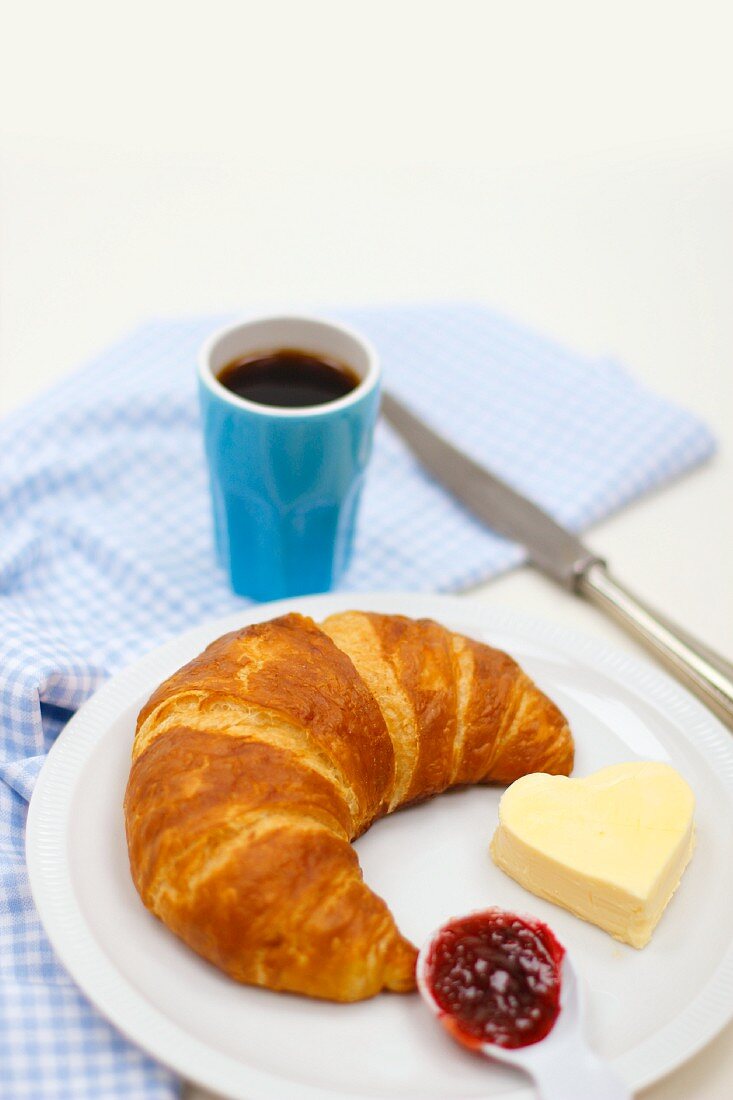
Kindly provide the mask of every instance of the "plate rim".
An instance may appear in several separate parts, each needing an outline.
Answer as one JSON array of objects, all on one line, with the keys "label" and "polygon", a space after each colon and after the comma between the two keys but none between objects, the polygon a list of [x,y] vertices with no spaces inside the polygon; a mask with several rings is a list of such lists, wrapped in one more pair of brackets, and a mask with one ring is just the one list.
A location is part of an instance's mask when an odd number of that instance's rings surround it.
[{"label": "plate rim", "polygon": [[[337,592],[245,606],[239,611],[200,623],[145,654],[107,680],[73,715],[54,743],[41,770],[30,801],[26,829],[26,860],[33,899],[45,930],[60,961],[80,989],[103,1015],[136,1045],[186,1079],[227,1096],[261,1100],[280,1100],[285,1082],[292,1100],[332,1100],[338,1093],[259,1070],[208,1046],[156,1009],[116,969],[113,962],[95,942],[77,902],[68,869],[67,830],[74,789],[91,754],[113,720],[140,691],[140,676],[155,683],[169,673],[169,666],[183,647],[201,644],[200,639],[297,609],[318,616],[324,606],[332,610],[360,604],[369,609],[474,619],[484,629],[512,629],[559,650],[639,691],[674,721],[679,734],[733,792],[733,739],[717,718],[666,673],[645,660],[573,628],[482,598],[426,593],[381,591],[368,593]],[[714,972],[693,1000],[673,1019],[642,1042],[612,1061],[629,1085],[638,1090],[654,1083],[691,1058],[717,1035],[733,1017],[733,934]],[[383,1100],[383,1095],[351,1091],[351,1100]],[[521,1086],[506,1096],[526,1100],[534,1094]]]}]

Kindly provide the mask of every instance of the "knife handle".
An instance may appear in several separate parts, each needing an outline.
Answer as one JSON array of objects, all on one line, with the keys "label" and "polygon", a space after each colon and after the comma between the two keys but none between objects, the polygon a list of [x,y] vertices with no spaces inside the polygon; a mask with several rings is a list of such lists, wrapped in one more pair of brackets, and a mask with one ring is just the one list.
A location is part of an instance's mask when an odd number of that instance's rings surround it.
[{"label": "knife handle", "polygon": [[641,601],[611,576],[603,562],[592,562],[577,578],[577,591],[607,612],[638,637],[659,657],[729,726],[733,729],[733,665]]}]

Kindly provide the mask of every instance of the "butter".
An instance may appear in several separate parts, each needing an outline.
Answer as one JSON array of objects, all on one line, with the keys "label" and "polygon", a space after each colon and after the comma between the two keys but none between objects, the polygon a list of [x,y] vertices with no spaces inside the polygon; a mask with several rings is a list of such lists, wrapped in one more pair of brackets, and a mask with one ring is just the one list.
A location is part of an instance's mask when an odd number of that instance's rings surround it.
[{"label": "butter", "polygon": [[645,946],[677,886],[694,848],[694,796],[689,786],[671,766],[654,762],[635,762],[612,766],[580,779],[536,773],[518,779],[505,791],[499,806],[499,823],[491,843],[491,856],[498,866],[528,890],[601,927],[617,939],[639,948]]}]

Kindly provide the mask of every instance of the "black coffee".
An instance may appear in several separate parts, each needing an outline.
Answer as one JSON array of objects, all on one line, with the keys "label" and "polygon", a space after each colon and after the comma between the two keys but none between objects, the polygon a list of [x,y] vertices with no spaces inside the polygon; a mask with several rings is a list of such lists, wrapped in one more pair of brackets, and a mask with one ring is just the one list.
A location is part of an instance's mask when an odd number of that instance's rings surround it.
[{"label": "black coffee", "polygon": [[295,349],[284,348],[266,352],[257,352],[234,360],[219,371],[218,380],[232,392],[250,401],[265,405],[288,407],[304,407],[325,404],[349,393],[359,384],[360,378],[352,369],[339,362]]}]

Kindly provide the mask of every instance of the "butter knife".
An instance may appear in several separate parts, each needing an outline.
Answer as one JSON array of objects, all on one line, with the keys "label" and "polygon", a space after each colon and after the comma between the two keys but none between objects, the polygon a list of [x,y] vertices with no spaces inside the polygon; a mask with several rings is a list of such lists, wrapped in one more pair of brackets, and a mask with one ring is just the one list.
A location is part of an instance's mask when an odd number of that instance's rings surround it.
[{"label": "butter knife", "polygon": [[545,512],[430,428],[390,393],[383,393],[381,409],[386,420],[404,440],[424,467],[476,516],[498,533],[523,545],[528,552],[531,562],[552,579],[573,593],[585,597],[615,618],[650,649],[729,726],[733,727],[733,665],[636,597],[612,576],[604,559],[586,547],[577,536],[562,527]]}]

